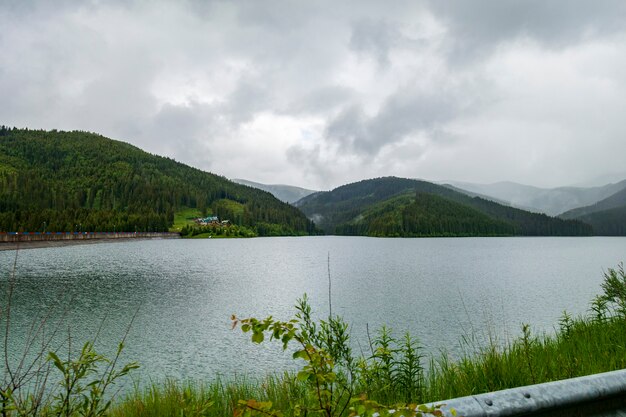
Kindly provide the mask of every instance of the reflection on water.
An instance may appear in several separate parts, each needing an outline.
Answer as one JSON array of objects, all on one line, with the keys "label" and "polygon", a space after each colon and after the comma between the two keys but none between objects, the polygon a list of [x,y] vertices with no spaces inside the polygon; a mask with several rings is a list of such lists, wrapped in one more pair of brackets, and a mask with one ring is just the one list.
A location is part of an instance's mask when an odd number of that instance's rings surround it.
[{"label": "reflection on water", "polygon": [[[106,243],[91,245],[25,250],[18,254],[11,332],[11,354],[19,352],[32,323],[42,318],[58,300],[70,300],[61,338],[67,339],[68,328],[76,346],[100,330],[98,346],[112,355],[134,313],[138,313],[129,334],[123,359],[140,361],[143,376],[209,379],[218,374],[248,373],[258,374],[290,368],[291,360],[276,344],[253,345],[238,331],[230,331],[230,315],[291,317],[295,300],[306,291],[320,316],[328,313],[327,257],[330,253],[334,311],[351,323],[357,351],[366,347],[366,324],[372,330],[385,323],[400,333],[410,330],[431,353],[443,348],[458,355],[461,335],[476,336],[480,341],[487,333],[502,339],[518,334],[521,322],[530,323],[535,331],[551,331],[563,310],[584,314],[592,297],[601,290],[602,270],[624,260],[625,238],[474,238],[452,239],[382,239],[351,237],[309,237],[305,238],[263,238],[240,240],[161,240]],[[1,280],[6,284],[16,252],[0,252]]]}]

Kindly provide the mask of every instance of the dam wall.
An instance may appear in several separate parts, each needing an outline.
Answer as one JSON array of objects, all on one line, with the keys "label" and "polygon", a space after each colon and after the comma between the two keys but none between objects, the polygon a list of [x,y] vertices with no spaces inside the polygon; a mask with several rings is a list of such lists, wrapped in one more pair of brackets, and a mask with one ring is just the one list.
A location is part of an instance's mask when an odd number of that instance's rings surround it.
[{"label": "dam wall", "polygon": [[13,242],[31,242],[54,241],[89,240],[102,239],[124,239],[139,238],[143,239],[148,238],[180,238],[180,233],[160,232],[0,232],[0,242],[12,243]]}]

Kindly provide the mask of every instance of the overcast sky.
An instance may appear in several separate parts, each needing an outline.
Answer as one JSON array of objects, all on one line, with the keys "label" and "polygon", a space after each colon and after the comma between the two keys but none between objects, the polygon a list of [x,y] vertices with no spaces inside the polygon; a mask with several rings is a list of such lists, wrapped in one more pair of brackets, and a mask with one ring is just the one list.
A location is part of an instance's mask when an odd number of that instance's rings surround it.
[{"label": "overcast sky", "polygon": [[433,180],[457,180],[486,183],[507,180],[547,187],[616,179],[625,174],[626,146],[626,1],[614,0],[332,1],[54,1],[3,0],[0,4],[0,124],[33,128],[92,131],[227,177],[326,189],[362,179],[390,175]]}]

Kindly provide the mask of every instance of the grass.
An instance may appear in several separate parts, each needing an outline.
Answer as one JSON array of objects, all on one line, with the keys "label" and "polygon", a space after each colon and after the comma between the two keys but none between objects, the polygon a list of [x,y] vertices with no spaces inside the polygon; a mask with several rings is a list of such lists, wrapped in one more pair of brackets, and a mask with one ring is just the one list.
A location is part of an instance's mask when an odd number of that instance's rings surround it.
[{"label": "grass", "polygon": [[466,357],[455,363],[444,355],[433,361],[433,365],[424,394],[428,401],[435,401],[522,386],[576,377],[626,368],[626,320],[622,317],[601,322],[583,318],[571,321],[566,328],[561,328],[555,336],[532,336],[528,332],[502,350],[492,346],[485,347],[478,355]]},{"label": "grass", "polygon": [[[213,202],[214,208],[219,212],[221,208],[221,210],[232,213],[235,216],[242,216],[244,211],[244,205],[236,201],[228,199],[221,199]],[[234,221],[234,219],[229,219],[230,221]]]},{"label": "grass", "polygon": [[137,388],[118,403],[110,410],[108,415],[112,417],[126,417],[196,416],[217,417],[233,415],[234,406],[241,400],[257,398],[271,401],[275,404],[285,404],[289,407],[304,396],[305,387],[303,383],[299,383],[291,376],[287,374],[279,376],[269,376],[262,380],[249,379],[241,377],[229,382],[219,380],[209,383],[178,382],[173,380],[167,380],[163,383],[154,383],[147,387],[142,389]]},{"label": "grass", "polygon": [[[554,335],[534,336],[527,332],[521,337],[503,348],[487,346],[474,355],[465,357],[458,361],[453,361],[446,355],[430,358],[430,371],[425,373],[421,386],[412,393],[411,401],[420,403],[431,402],[492,391],[626,368],[626,320],[621,317],[597,322],[589,318],[579,318],[571,321]],[[241,400],[253,399],[272,402],[274,409],[283,411],[285,416],[290,416],[295,404],[307,403],[307,386],[293,374],[271,375],[262,380],[253,380],[240,377],[227,381],[220,380],[204,384],[182,383],[167,381],[162,384],[154,384],[142,391],[137,390],[116,404],[108,415],[118,417],[178,416],[232,416],[234,407]],[[357,392],[367,394],[368,398],[384,404],[407,403],[404,393],[382,377],[380,381],[359,381]]]},{"label": "grass", "polygon": [[143,389],[135,388],[134,392],[130,394],[117,406],[109,412],[109,416],[165,416],[188,415],[206,415],[207,411],[212,409],[217,412],[214,399],[223,395],[218,384],[207,385],[188,383],[181,384],[172,380],[168,380],[161,384],[153,384]]},{"label": "grass", "polygon": [[200,210],[196,208],[185,208],[174,213],[174,221],[173,225],[169,229],[170,232],[180,232],[184,226],[189,225],[195,225],[194,219],[203,216]]}]

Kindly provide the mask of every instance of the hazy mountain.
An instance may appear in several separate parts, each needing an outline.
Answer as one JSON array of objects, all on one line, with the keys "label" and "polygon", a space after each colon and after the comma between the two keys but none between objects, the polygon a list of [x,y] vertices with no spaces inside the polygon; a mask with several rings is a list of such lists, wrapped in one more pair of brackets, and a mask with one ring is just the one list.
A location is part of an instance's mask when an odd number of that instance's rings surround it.
[{"label": "hazy mountain", "polygon": [[559,217],[569,219],[578,218],[582,216],[607,210],[614,209],[626,206],[626,188],[623,189],[608,197],[591,205],[574,209],[561,214]]},{"label": "hazy mountain", "polygon": [[[476,192],[469,191],[447,183],[441,183],[440,185],[444,186],[453,190],[467,195],[471,197],[478,197],[504,205],[511,206],[511,204],[507,201],[501,200],[494,197],[483,194]],[[521,207],[517,208],[525,209]]]},{"label": "hazy mountain", "polygon": [[512,206],[532,211],[543,213],[554,216],[575,208],[591,205],[612,195],[626,187],[626,180],[619,182],[596,187],[560,187],[548,189],[536,187],[510,182],[500,182],[492,184],[477,184],[451,181],[450,184],[471,194],[480,194],[496,201],[505,202]]},{"label": "hazy mountain", "polygon": [[503,205],[477,197],[471,197],[450,188],[424,181],[392,177],[384,177],[357,182],[339,187],[331,191],[314,193],[300,200],[295,205],[327,233],[336,234],[387,236],[474,236],[507,235],[583,235],[592,233],[589,226],[577,221],[567,221]]},{"label": "hazy mountain", "polygon": [[316,192],[316,191],[294,186],[279,184],[264,184],[242,179],[232,179],[234,182],[256,188],[266,191],[272,194],[277,198],[282,201],[292,204],[304,197]]}]

